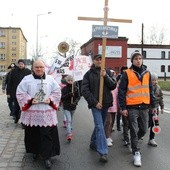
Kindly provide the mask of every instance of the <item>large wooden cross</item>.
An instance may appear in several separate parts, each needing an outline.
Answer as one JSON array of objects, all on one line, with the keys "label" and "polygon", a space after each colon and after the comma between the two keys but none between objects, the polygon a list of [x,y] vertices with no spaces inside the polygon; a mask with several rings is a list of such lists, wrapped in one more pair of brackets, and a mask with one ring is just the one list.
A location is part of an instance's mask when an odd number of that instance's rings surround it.
[{"label": "large wooden cross", "polygon": [[[103,21],[103,25],[106,26],[107,26],[107,22],[119,22],[128,23],[132,23],[132,20],[124,19],[118,19],[108,18],[108,13],[109,9],[108,4],[108,0],[105,0],[104,13],[104,18],[100,18],[88,17],[78,17],[78,20],[94,21]],[[104,70],[105,66],[105,56],[106,46],[106,42],[107,38],[106,37],[102,37],[102,57],[101,70]],[[103,95],[103,89],[104,79],[101,75],[100,80],[100,86],[99,97],[99,101],[102,105]]]}]

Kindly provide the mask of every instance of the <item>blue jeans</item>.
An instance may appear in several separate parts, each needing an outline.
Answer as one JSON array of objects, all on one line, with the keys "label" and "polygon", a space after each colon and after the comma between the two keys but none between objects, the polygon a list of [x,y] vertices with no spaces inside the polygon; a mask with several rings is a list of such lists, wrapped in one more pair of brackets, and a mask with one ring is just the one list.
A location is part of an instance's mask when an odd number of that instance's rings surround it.
[{"label": "blue jeans", "polygon": [[67,134],[67,135],[72,134],[72,127],[73,129],[72,125],[73,121],[73,116],[75,112],[75,110],[71,111],[67,110],[64,110],[64,114],[66,117],[66,124],[67,128],[66,126]]},{"label": "blue jeans", "polygon": [[97,151],[100,155],[107,154],[108,154],[108,148],[107,144],[106,137],[104,129],[104,124],[106,119],[108,108],[104,108],[101,110],[96,109],[98,108],[93,108],[91,109],[92,111],[94,121],[94,125],[95,125],[91,138],[91,140],[90,145],[91,145],[95,146]]}]

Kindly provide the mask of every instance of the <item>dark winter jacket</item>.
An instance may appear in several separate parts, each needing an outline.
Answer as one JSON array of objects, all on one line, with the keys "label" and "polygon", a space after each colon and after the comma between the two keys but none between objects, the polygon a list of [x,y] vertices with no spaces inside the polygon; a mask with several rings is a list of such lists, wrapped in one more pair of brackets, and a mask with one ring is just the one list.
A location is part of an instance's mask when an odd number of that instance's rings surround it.
[{"label": "dark winter jacket", "polygon": [[11,69],[4,77],[3,79],[2,86],[2,90],[6,90],[6,94],[8,95],[9,94],[7,90],[7,88],[8,86],[11,73]]},{"label": "dark winter jacket", "polygon": [[[101,68],[96,68],[93,64],[91,68],[91,69],[85,73],[85,74],[82,81],[81,90],[83,96],[86,100],[89,108],[96,107],[96,106],[99,101],[99,97],[100,81],[100,76]],[[103,102],[102,104],[104,108],[107,108],[112,106],[113,104],[113,99],[111,91],[115,89],[117,84],[115,80],[115,79],[112,78],[112,75],[109,69],[106,69],[106,75],[104,78],[103,95]]]},{"label": "dark winter jacket", "polygon": [[76,85],[76,83],[74,83],[73,93],[72,90],[72,84],[66,84],[66,85],[64,88],[63,86],[61,100],[63,105],[63,109],[66,110],[72,111],[76,109],[77,106],[80,99],[80,96],[79,89]]},{"label": "dark winter jacket", "polygon": [[17,67],[11,71],[11,73],[8,84],[7,89],[7,93],[11,95],[10,96],[13,98],[16,98],[16,91],[17,87],[23,78],[28,75],[31,74],[31,70],[27,68],[21,69],[18,67]]},{"label": "dark winter jacket", "polygon": [[[121,80],[119,87],[118,96],[119,104],[121,109],[124,110],[132,108],[141,109],[148,109],[151,104],[152,109],[153,108],[155,108],[155,103],[156,105],[155,101],[156,102],[154,94],[153,89],[151,78],[151,75],[150,78],[149,83],[150,99],[150,105],[145,104],[133,105],[127,106],[126,103],[126,95],[128,84],[128,79],[127,74],[125,71],[122,75]],[[144,74],[148,72],[148,71],[144,65],[143,64],[141,68],[139,68],[135,66],[133,65],[129,68],[132,69],[140,81],[142,82],[143,76]]]}]

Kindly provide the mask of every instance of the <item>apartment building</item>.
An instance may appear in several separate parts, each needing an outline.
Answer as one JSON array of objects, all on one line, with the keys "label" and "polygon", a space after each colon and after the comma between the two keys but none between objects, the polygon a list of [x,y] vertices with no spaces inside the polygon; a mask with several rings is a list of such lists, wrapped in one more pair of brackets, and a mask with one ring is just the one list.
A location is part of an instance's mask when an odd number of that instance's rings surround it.
[{"label": "apartment building", "polygon": [[8,67],[11,63],[15,63],[19,60],[17,59],[26,59],[27,57],[27,40],[24,35],[21,29],[22,28],[14,27],[0,27],[0,72],[6,72]]}]

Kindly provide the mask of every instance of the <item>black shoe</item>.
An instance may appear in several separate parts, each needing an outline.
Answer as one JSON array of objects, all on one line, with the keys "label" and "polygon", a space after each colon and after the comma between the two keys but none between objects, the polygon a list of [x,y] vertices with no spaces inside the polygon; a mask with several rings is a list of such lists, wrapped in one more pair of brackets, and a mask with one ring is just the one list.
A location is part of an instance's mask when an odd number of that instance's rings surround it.
[{"label": "black shoe", "polygon": [[19,118],[15,116],[14,123],[18,123]]},{"label": "black shoe", "polygon": [[105,155],[101,155],[99,161],[103,163],[104,163],[108,162],[107,154],[103,154]]},{"label": "black shoe", "polygon": [[124,141],[124,146],[126,146],[126,147],[130,145],[130,142],[129,142],[125,140]]},{"label": "black shoe", "polygon": [[90,144],[89,148],[91,149],[89,150],[97,151],[96,147],[92,144]]},{"label": "black shoe", "polygon": [[121,128],[119,127],[116,129],[119,131],[121,131]]},{"label": "black shoe", "polygon": [[44,161],[45,163],[45,167],[48,169],[50,169],[52,165],[49,159],[48,159]]},{"label": "black shoe", "polygon": [[33,154],[33,158],[32,156],[33,161],[36,161],[38,157],[38,154]]}]

